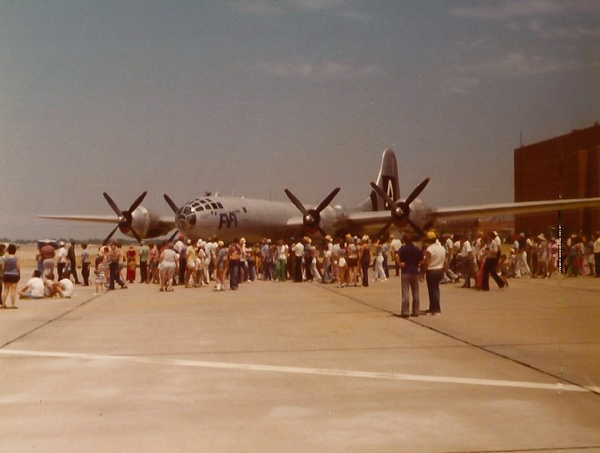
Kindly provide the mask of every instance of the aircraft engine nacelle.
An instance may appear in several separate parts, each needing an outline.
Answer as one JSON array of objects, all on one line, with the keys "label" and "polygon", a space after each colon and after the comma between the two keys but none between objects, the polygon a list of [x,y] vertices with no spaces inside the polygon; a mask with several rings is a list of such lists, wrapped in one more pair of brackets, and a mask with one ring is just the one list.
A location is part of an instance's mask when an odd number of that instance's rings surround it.
[{"label": "aircraft engine nacelle", "polygon": [[166,235],[171,230],[172,226],[165,224],[160,220],[160,216],[156,213],[142,206],[138,206],[131,214],[131,223],[127,222],[121,222],[119,225],[119,230],[124,234],[130,237],[135,237],[131,230],[133,229],[142,238],[152,238]]},{"label": "aircraft engine nacelle", "polygon": [[[410,205],[410,217],[412,221],[418,225],[425,225],[429,218],[430,208],[423,202],[419,199],[415,199]],[[404,228],[409,225],[408,221],[404,218],[396,218],[393,222],[395,226]]]}]

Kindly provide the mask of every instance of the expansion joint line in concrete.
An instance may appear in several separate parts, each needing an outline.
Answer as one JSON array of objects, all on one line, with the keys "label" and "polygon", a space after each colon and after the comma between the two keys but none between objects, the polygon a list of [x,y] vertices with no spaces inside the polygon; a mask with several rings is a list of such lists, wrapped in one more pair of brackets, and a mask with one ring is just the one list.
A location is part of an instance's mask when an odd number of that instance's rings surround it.
[{"label": "expansion joint line in concrete", "polygon": [[57,316],[37,326],[30,330],[7,342],[0,346],[0,349],[2,349],[37,331],[62,318],[92,301],[96,297],[92,297],[84,301],[78,305],[71,308]]},{"label": "expansion joint line in concrete", "polygon": [[[527,368],[555,379],[560,383],[562,383],[579,388],[600,397],[600,388],[596,387],[591,388],[563,378],[552,373],[533,366],[529,364],[492,350],[485,347],[447,333],[440,330],[434,327],[424,325],[410,318],[406,318],[405,321],[411,322],[416,325],[472,347]],[[332,292],[362,305],[370,307],[377,311],[388,313],[392,315],[397,315],[394,312],[380,308],[362,301],[347,294],[336,291],[323,285],[319,285],[323,289]]]},{"label": "expansion joint line in concrete", "polygon": [[[455,451],[457,450],[441,452],[439,453],[534,453],[553,452],[557,451],[557,447],[540,447],[542,448],[520,449],[513,449],[505,450],[507,449],[497,450],[465,450]],[[574,451],[591,450],[597,451],[600,447],[600,444],[595,446],[564,447],[558,448],[562,452]]]}]

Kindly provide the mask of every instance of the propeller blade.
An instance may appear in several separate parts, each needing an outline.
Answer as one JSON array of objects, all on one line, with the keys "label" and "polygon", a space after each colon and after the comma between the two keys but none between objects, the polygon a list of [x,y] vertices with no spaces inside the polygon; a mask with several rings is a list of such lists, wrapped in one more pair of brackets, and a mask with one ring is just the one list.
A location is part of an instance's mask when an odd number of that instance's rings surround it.
[{"label": "propeller blade", "polygon": [[394,220],[390,219],[381,230],[377,233],[375,237],[379,238],[383,236],[390,227],[392,225],[393,221]]},{"label": "propeller blade", "polygon": [[130,214],[141,204],[143,200],[146,196],[147,195],[147,191],[144,191],[133,203],[130,207],[128,211],[129,215]]},{"label": "propeller blade", "polygon": [[305,216],[310,215],[304,206],[296,196],[290,191],[286,188],[284,191],[290,200],[302,213]]},{"label": "propeller blade", "polygon": [[134,236],[138,242],[139,243],[143,242],[142,241],[142,239],[133,228],[132,226],[130,229],[130,231]]},{"label": "propeller blade", "polygon": [[321,228],[319,225],[318,230],[320,232],[323,237],[327,236],[327,232]]},{"label": "propeller blade", "polygon": [[165,200],[171,208],[175,214],[176,213],[177,213],[179,209],[179,208],[170,197],[166,194],[163,195],[163,196]]},{"label": "propeller blade", "polygon": [[377,194],[381,196],[388,205],[388,207],[395,207],[396,205],[395,201],[391,199],[387,193],[373,181],[371,181],[370,186],[375,190]]},{"label": "propeller blade", "polygon": [[175,231],[171,236],[169,239],[169,242],[172,242],[179,233],[179,230],[175,230]]},{"label": "propeller blade", "polygon": [[105,192],[103,192],[103,195],[106,200],[116,214],[120,217],[122,216],[122,212],[118,207],[116,204],[109,195]]},{"label": "propeller blade", "polygon": [[428,177],[418,185],[409,196],[405,201],[406,205],[409,205],[417,198],[427,185],[431,179]]},{"label": "propeller blade", "polygon": [[411,217],[407,217],[406,219],[416,233],[417,233],[422,237],[426,236],[425,232],[414,222],[409,218]]},{"label": "propeller blade", "polygon": [[316,211],[320,213],[322,210],[326,208],[340,191],[342,189],[339,187],[337,187],[322,201],[316,209]]},{"label": "propeller blade", "polygon": [[110,240],[116,231],[118,230],[119,226],[118,224],[110,233],[110,234],[106,237],[105,242],[111,241]]}]

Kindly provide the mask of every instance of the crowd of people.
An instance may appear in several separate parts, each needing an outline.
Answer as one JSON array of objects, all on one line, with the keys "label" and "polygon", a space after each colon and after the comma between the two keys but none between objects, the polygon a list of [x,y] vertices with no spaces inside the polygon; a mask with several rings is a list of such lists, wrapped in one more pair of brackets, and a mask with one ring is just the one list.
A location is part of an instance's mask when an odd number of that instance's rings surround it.
[{"label": "crowd of people", "polygon": [[[77,241],[72,241],[67,249],[65,242],[41,244],[37,255],[38,268],[19,291],[17,285],[20,279],[20,265],[16,246],[0,244],[0,290],[1,308],[8,308],[6,302],[10,297],[11,308],[16,308],[16,298],[72,297],[76,285],[89,286],[92,279],[96,295],[119,286],[124,289],[136,281],[139,269],[139,282],[158,285],[160,291],[173,292],[174,286],[201,287],[212,285],[215,292],[227,289],[237,290],[241,283],[259,280],[279,282],[290,280],[297,282],[313,281],[345,287],[369,286],[370,281],[385,282],[390,276],[390,266],[395,267],[395,276],[401,276],[402,296],[401,316],[405,317],[428,313],[435,315],[441,313],[439,284],[463,281],[461,287],[490,291],[489,278],[500,288],[508,287],[510,278],[549,278],[561,272],[568,276],[575,277],[586,274],[600,277],[600,231],[587,240],[584,236],[571,235],[561,248],[557,238],[547,239],[544,234],[528,237],[523,233],[502,240],[495,230],[486,234],[478,230],[472,237],[462,234],[440,236],[431,230],[424,239],[407,233],[401,239],[391,235],[384,239],[371,240],[368,236],[359,237],[350,235],[334,238],[326,236],[321,244],[315,245],[310,237],[273,242],[265,237],[260,243],[249,244],[243,237],[226,244],[215,237],[193,243],[182,235],[175,241],[141,243],[138,248],[131,244],[125,252],[119,240],[101,244],[93,260],[87,243],[81,243],[81,253],[77,256]],[[419,284],[426,280],[430,303],[428,310],[420,310]]]}]

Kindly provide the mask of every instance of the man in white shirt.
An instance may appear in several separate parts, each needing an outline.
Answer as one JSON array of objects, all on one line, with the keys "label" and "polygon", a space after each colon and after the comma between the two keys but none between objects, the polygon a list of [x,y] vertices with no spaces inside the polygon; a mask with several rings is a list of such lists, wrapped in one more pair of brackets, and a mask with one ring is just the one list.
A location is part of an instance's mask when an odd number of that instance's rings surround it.
[{"label": "man in white shirt", "polygon": [[473,267],[473,256],[471,244],[466,235],[460,235],[460,253],[459,253],[461,260],[461,273],[464,279],[464,284],[460,287],[465,288],[471,288],[471,275]]},{"label": "man in white shirt", "polygon": [[294,245],[293,250],[295,257],[295,277],[294,282],[303,282],[302,273],[302,259],[304,255],[304,246],[301,241],[302,240],[297,240],[296,244]]},{"label": "man in white shirt", "polygon": [[595,276],[596,278],[600,278],[600,231],[597,231],[593,237],[595,239],[593,247],[593,251],[595,264]]},{"label": "man in white shirt", "polygon": [[62,240],[60,243],[59,241],[59,248],[56,252],[57,268],[57,273],[59,279],[63,272],[67,262],[67,249],[65,248],[65,244]]},{"label": "man in white shirt", "polygon": [[440,297],[440,292],[439,285],[443,278],[445,271],[445,263],[446,253],[444,248],[437,239],[436,233],[432,231],[427,233],[425,241],[428,246],[425,253],[425,259],[421,269],[422,278],[426,279],[430,303],[428,312],[434,316],[441,314]]},{"label": "man in white shirt", "polygon": [[39,270],[35,270],[32,277],[28,281],[26,285],[19,293],[21,299],[42,299],[44,296],[44,283],[41,278],[41,274]]},{"label": "man in white shirt", "polygon": [[390,251],[394,260],[395,264],[396,272],[396,277],[400,276],[400,261],[399,257],[398,252],[402,246],[402,242],[392,234],[390,236]]},{"label": "man in white shirt", "polygon": [[64,272],[61,280],[53,285],[52,290],[50,294],[50,298],[57,294],[62,298],[72,298],[74,291],[74,285],[70,278],[70,272]]}]

